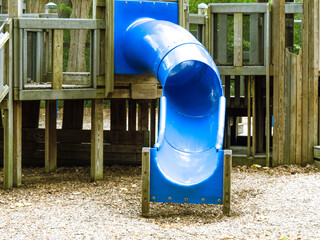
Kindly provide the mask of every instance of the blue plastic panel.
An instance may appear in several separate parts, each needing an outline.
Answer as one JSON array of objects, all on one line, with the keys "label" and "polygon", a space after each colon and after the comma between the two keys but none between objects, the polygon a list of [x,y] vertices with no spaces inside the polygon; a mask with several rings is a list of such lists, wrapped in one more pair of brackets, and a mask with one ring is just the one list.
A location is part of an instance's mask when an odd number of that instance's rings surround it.
[{"label": "blue plastic panel", "polygon": [[[114,39],[115,45],[114,49],[115,63],[115,74],[142,74],[152,71],[144,69],[143,70],[135,68],[128,64],[124,56],[124,52],[125,46],[130,39],[125,39],[126,29],[135,21],[140,18],[152,18],[158,20],[165,20],[174,23],[178,23],[178,4],[175,2],[163,2],[141,1],[135,1],[129,0],[125,1],[121,0],[115,0],[115,16]],[[140,51],[145,51],[141,47]],[[138,48],[140,46],[135,46]]]},{"label": "blue plastic panel", "polygon": [[[222,204],[223,196],[223,173],[224,151],[219,151],[211,156],[210,150],[207,154],[207,162],[197,163],[195,155],[192,160],[194,166],[190,166],[189,171],[189,176],[197,178],[198,184],[186,185],[184,179],[173,179],[165,175],[169,171],[162,171],[160,168],[157,160],[164,156],[159,156],[159,153],[155,148],[151,149],[150,164],[150,201],[155,202],[191,203],[206,204]],[[172,152],[174,149],[168,147],[162,154],[167,154],[166,158],[169,163],[175,156]],[[178,177],[180,172],[187,170],[176,165],[176,172],[173,176]],[[207,168],[207,176],[202,175],[197,173],[203,167]],[[188,172],[185,172],[180,176],[188,178]],[[179,184],[180,180],[183,184]]]}]

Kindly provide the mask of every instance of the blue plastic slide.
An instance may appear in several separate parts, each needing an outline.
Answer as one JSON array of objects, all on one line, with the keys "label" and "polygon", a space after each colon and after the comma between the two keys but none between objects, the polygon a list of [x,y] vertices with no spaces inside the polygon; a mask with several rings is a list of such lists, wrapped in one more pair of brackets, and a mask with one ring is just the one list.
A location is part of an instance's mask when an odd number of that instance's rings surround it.
[{"label": "blue plastic slide", "polygon": [[[116,65],[119,66],[118,73],[147,73],[152,72],[163,86],[163,95],[160,101],[160,115],[158,140],[151,152],[150,165],[150,200],[158,202],[171,202],[208,203],[221,204],[223,192],[223,153],[221,149],[223,141],[225,113],[225,100],[218,70],[210,55],[201,43],[196,40],[188,31],[172,22],[154,19],[164,18],[164,11],[175,11],[176,5],[169,6],[165,3],[155,6],[150,2],[143,2],[143,6],[139,6],[139,2],[133,1],[116,1],[116,15],[124,15],[123,4],[132,4],[133,8],[138,9],[133,15],[146,15],[146,17],[136,16],[127,17],[119,23],[119,29],[116,28],[115,40],[121,42],[115,52]],[[176,22],[177,14],[169,16]],[[165,8],[170,6],[172,10]]]}]

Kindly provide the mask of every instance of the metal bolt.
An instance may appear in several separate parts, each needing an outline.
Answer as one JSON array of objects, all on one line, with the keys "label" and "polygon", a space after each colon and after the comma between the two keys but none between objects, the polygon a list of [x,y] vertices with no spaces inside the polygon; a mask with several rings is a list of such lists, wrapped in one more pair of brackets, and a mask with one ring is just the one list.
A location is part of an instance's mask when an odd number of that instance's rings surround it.
[{"label": "metal bolt", "polygon": [[205,202],[205,199],[203,198],[200,200],[203,202]]},{"label": "metal bolt", "polygon": [[139,3],[142,4],[141,0]]},{"label": "metal bolt", "polygon": [[186,203],[188,200],[188,198],[185,198]]},{"label": "metal bolt", "polygon": [[168,3],[166,3],[166,6],[168,6]]},{"label": "metal bolt", "polygon": [[218,199],[219,204],[221,201],[221,199]]},{"label": "metal bolt", "polygon": [[152,200],[155,200],[155,197],[153,195]]},{"label": "metal bolt", "polygon": [[155,2],[153,2],[153,5],[155,5]]},{"label": "metal bolt", "polygon": [[127,1],[124,3],[127,4]]},{"label": "metal bolt", "polygon": [[173,199],[170,197],[168,197],[168,200],[171,201]]}]

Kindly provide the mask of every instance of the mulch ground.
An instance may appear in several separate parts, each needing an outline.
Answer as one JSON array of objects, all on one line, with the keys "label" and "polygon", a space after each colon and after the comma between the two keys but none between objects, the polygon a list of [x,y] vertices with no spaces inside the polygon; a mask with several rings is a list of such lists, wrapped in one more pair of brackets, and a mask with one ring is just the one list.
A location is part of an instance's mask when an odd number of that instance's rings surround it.
[{"label": "mulch ground", "polygon": [[[0,189],[0,239],[320,239],[320,171],[313,166],[308,166],[304,168],[293,166],[278,167],[273,169],[240,167],[233,168],[232,183],[232,209],[230,217],[222,215],[220,206],[212,205],[175,204],[151,203],[151,218],[145,218],[141,217],[140,195],[141,191],[141,167],[112,166],[104,168],[104,179],[96,182],[89,182],[90,167],[80,167],[60,168],[54,173],[44,173],[44,168],[29,168],[23,169],[23,186],[9,191]],[[0,181],[4,173],[0,171]]]}]

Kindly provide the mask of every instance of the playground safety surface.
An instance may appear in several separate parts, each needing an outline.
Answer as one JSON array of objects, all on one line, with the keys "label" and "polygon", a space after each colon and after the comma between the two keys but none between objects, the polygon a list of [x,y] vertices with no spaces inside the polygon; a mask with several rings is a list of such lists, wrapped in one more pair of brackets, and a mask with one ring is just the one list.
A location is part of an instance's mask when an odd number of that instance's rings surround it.
[{"label": "playground safety surface", "polygon": [[[23,186],[9,191],[0,189],[0,239],[320,239],[320,171],[313,166],[308,166],[304,168],[294,166],[280,167],[272,169],[263,168],[239,167],[233,168],[232,183],[232,205],[231,216],[227,217],[222,215],[220,206],[212,205],[174,204],[152,203],[151,208],[151,217],[147,219],[141,217],[140,193],[141,189],[141,167],[113,166],[104,168],[104,180],[90,183],[89,179],[90,167],[81,167],[59,168],[56,173],[44,173],[44,168],[23,168]],[[3,177],[3,170],[0,174],[1,184]]]}]

